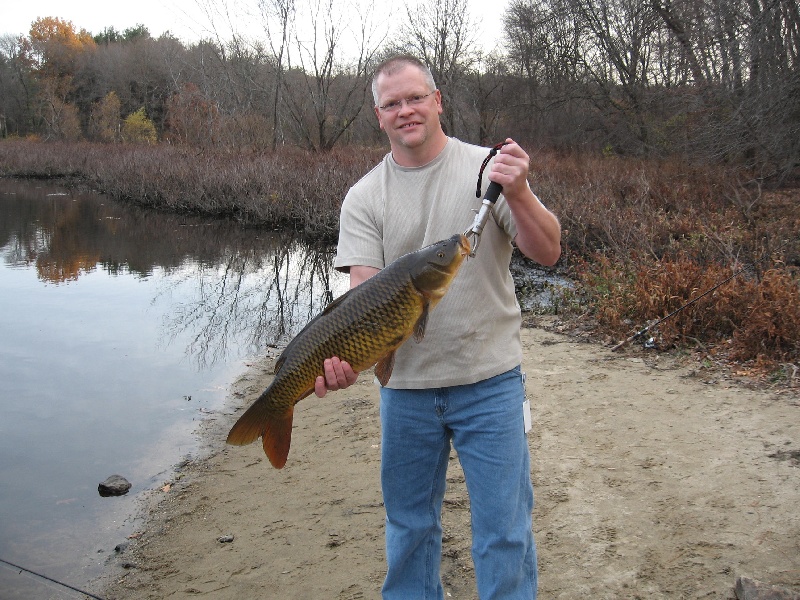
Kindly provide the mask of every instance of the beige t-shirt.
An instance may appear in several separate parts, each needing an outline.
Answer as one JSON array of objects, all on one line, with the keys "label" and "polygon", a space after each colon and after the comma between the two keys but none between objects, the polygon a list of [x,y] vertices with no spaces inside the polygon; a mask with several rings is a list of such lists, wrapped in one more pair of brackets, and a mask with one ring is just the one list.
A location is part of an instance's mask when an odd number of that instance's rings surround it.
[{"label": "beige t-shirt", "polygon": [[[483,231],[476,256],[465,261],[444,298],[431,312],[423,341],[418,343],[411,339],[398,349],[394,369],[387,387],[401,389],[415,389],[470,384],[509,370],[521,362],[520,328],[521,318],[509,266],[516,229],[510,210],[501,194]],[[422,168],[400,167],[389,154],[349,190],[342,207],[338,248],[334,266],[342,271],[356,265],[382,268],[402,255],[466,230],[471,225],[482,198],[476,198],[475,190],[479,169],[489,150],[450,138],[441,154]],[[484,191],[489,182],[484,175]]]}]

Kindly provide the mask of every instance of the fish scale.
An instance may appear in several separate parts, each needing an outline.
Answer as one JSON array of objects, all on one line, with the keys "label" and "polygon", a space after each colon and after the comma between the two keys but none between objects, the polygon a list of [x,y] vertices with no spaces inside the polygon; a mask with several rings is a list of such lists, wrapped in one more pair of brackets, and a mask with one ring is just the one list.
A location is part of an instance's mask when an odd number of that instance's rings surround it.
[{"label": "fish scale", "polygon": [[419,340],[423,336],[428,314],[446,292],[469,250],[469,243],[463,235],[455,236],[399,258],[374,276],[335,300],[291,341],[276,362],[275,377],[270,385],[240,418],[230,431],[227,442],[236,445],[249,444],[261,436],[265,452],[274,467],[283,468],[289,451],[294,404],[313,392],[316,378],[324,373],[324,360],[335,356],[349,363],[355,371],[362,371],[376,364],[376,375],[384,386],[391,374],[395,350],[413,335]]},{"label": "fish scale", "polygon": [[[349,363],[357,372],[369,368],[392,346],[396,347],[408,337],[399,332],[409,331],[423,311],[423,297],[415,290],[410,280],[397,287],[398,281],[394,280],[369,288],[363,298],[349,304],[308,330],[312,334],[299,338],[295,348],[287,348],[288,358],[276,368],[276,378],[282,402],[275,402],[276,413],[295,403],[294,398],[303,395],[312,390],[316,377],[324,374],[322,367],[325,359],[335,356]],[[379,303],[373,302],[373,298],[385,298],[389,301]]]}]

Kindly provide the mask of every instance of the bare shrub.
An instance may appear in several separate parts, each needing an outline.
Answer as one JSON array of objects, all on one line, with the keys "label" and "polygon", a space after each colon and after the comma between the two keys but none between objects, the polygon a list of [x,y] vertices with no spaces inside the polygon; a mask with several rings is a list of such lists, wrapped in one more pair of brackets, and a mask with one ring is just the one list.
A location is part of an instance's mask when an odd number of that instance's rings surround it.
[{"label": "bare shrub", "polygon": [[678,311],[649,332],[664,348],[694,343],[702,346],[720,348],[734,360],[743,361],[759,358],[763,361],[796,362],[800,359],[800,280],[797,272],[777,266],[767,271],[760,280],[749,274],[743,273],[695,302],[689,303],[732,275],[731,268],[712,263],[703,265],[687,255],[675,259],[655,260],[648,258],[623,263],[598,253],[593,260],[580,262],[574,270],[584,296],[601,331],[624,339],[643,327]]},{"label": "bare shrub", "polygon": [[769,359],[785,363],[800,361],[800,295],[799,278],[786,270],[775,268],[767,271],[750,297],[750,301],[740,316],[742,325],[734,332],[730,357],[736,360],[744,361]]},{"label": "bare shrub", "polygon": [[561,220],[564,231],[563,239],[567,248],[578,256],[586,258],[599,250],[612,253],[621,259],[629,258],[633,253],[648,254],[658,259],[673,254],[682,243],[705,226],[738,220],[738,216],[730,217],[733,210],[728,201],[720,192],[723,182],[730,176],[724,168],[701,167],[674,160],[651,160],[571,154],[567,155],[535,154],[532,161],[531,185],[543,202],[554,210]]}]

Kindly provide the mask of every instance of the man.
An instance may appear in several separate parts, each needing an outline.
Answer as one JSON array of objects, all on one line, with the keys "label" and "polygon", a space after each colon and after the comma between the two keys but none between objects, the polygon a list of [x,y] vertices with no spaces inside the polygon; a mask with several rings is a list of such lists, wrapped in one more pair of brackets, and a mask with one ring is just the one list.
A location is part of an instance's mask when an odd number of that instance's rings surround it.
[{"label": "man", "polygon": [[[487,178],[503,186],[503,194],[482,234],[479,252],[464,264],[447,294],[430,316],[424,340],[407,342],[398,350],[389,386],[381,388],[381,477],[386,516],[387,573],[383,587],[383,599],[443,598],[440,567],[442,537],[441,512],[451,442],[463,467],[470,500],[474,562],[480,598],[532,599],[536,597],[536,554],[531,525],[533,494],[523,416],[524,386],[521,370],[520,314],[509,269],[513,240],[523,253],[540,264],[553,265],[560,256],[560,226],[555,216],[544,207],[528,186],[529,156],[510,138],[494,159]],[[427,67],[414,57],[398,55],[377,67],[373,81],[375,114],[390,143],[391,152],[349,191],[343,204],[336,267],[349,272],[351,288],[363,282],[399,256],[468,229],[479,201],[474,193],[479,167],[489,151],[448,137],[441,128],[442,98]],[[350,386],[358,376],[348,364],[334,357],[325,361],[325,377],[317,378],[316,395]]]}]

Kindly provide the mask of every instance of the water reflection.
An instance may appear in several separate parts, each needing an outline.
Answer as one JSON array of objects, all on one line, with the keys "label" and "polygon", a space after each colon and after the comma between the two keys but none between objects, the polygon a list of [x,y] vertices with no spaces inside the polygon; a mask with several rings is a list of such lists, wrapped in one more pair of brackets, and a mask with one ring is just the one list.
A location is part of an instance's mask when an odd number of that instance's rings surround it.
[{"label": "water reflection", "polygon": [[332,272],[332,248],[311,248],[289,235],[245,228],[229,221],[213,221],[143,210],[112,202],[99,202],[94,194],[66,194],[57,188],[45,188],[45,194],[29,197],[29,183],[8,181],[2,183],[6,194],[0,205],[0,244],[6,264],[16,267],[34,265],[40,281],[56,285],[78,280],[81,276],[100,268],[110,274],[128,273],[145,279],[159,269],[169,276],[160,294],[173,295],[178,288],[195,287],[197,294],[188,301],[176,302],[163,323],[169,341],[188,335],[190,340],[186,350],[202,368],[229,355],[232,338],[249,353],[286,343],[312,316],[346,288],[344,278]]},{"label": "water reflection", "polygon": [[[342,277],[331,280],[332,258],[329,250],[313,249],[288,239],[276,238],[268,253],[263,250],[230,252],[221,263],[213,265],[196,265],[187,276],[196,280],[197,296],[190,302],[176,304],[164,327],[174,336],[187,335],[191,340],[188,350],[200,365],[208,365],[227,356],[230,340],[235,339],[252,353],[271,347],[282,346],[326,304],[342,291]],[[183,280],[173,279],[172,286],[183,285]]]},{"label": "water reflection", "polygon": [[[172,465],[198,448],[192,432],[198,420],[210,418],[223,407],[227,386],[244,369],[243,360],[287,341],[333,297],[345,291],[346,280],[332,271],[330,250],[309,248],[287,237],[234,224],[156,213],[112,202],[92,194],[73,193],[48,184],[0,180],[0,380],[2,384],[0,428],[0,557],[76,585],[87,586],[131,526],[128,516],[135,508],[132,496],[163,481]],[[41,584],[0,566],[0,594],[4,599],[43,597]],[[116,472],[126,476],[134,485],[129,497],[104,499],[97,495],[97,483]],[[49,592],[51,598],[75,597]]]}]

